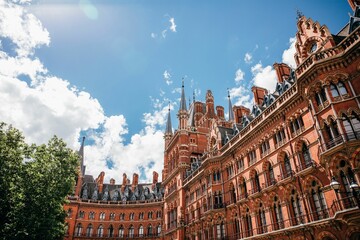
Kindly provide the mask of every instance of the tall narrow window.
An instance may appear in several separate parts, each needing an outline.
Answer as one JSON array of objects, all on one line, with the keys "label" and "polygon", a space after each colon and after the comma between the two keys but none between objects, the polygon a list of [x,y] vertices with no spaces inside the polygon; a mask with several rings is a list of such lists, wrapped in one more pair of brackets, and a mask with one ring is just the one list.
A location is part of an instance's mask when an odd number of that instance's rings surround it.
[{"label": "tall narrow window", "polygon": [[252,222],[250,212],[250,211],[247,207],[245,218],[245,233],[246,237],[249,237],[253,235]]},{"label": "tall narrow window", "polygon": [[134,227],[131,225],[128,230],[128,236],[129,238],[133,238],[134,236]]},{"label": "tall narrow window", "polygon": [[343,115],[342,120],[343,125],[348,139],[350,140],[355,139],[359,139],[360,137],[360,119],[358,115],[354,113],[352,113],[350,117]]},{"label": "tall narrow window", "polygon": [[103,237],[103,227],[101,224],[98,228],[97,232],[97,236],[99,237]]},{"label": "tall narrow window", "polygon": [[325,202],[323,193],[320,187],[316,181],[312,181],[311,198],[311,205],[315,213],[315,217],[318,219],[323,219],[328,217],[328,214],[326,208],[326,204]]},{"label": "tall narrow window", "polygon": [[290,160],[288,156],[287,157],[287,153],[284,158],[285,175],[285,177],[287,177],[291,176],[292,172]]},{"label": "tall narrow window", "polygon": [[92,235],[93,228],[92,224],[89,224],[86,231],[86,236],[89,237]]},{"label": "tall narrow window", "polygon": [[293,214],[293,221],[292,221],[294,225],[297,225],[303,222],[302,216],[303,214],[302,208],[299,196],[296,193],[295,189],[292,190],[291,202],[291,206]]},{"label": "tall narrow window", "polygon": [[124,229],[122,225],[119,227],[118,237],[119,236],[120,237],[124,237]]},{"label": "tall narrow window", "polygon": [[77,236],[81,236],[82,232],[82,224],[80,223],[78,223],[76,227],[75,235]]},{"label": "tall narrow window", "polygon": [[161,232],[161,227],[160,223],[157,227],[157,235],[160,236]]},{"label": "tall narrow window", "polygon": [[144,230],[142,225],[141,224],[138,231],[139,237],[143,237]]},{"label": "tall narrow window", "polygon": [[273,207],[274,215],[274,222],[275,230],[282,229],[284,227],[283,222],[283,217],[280,202],[279,202],[277,197],[274,197],[274,203]]},{"label": "tall narrow window", "polygon": [[112,225],[110,225],[108,229],[108,235],[109,237],[113,237],[114,235],[114,229]]},{"label": "tall narrow window", "polygon": [[148,236],[152,236],[153,232],[152,231],[152,225],[149,225],[147,229],[147,234]]}]

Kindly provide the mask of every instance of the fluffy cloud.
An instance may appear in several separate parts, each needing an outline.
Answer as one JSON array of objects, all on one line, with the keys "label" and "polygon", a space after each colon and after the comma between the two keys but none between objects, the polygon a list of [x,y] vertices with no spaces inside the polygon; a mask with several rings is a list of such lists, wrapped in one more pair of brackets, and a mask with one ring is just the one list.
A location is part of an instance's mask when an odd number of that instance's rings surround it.
[{"label": "fluffy cloud", "polygon": [[277,82],[277,78],[275,70],[270,66],[263,67],[261,63],[260,61],[259,63],[250,68],[253,75],[253,84],[257,86],[265,88],[271,91],[271,92],[275,90],[275,87]]},{"label": "fluffy cloud", "polygon": [[240,68],[238,69],[237,70],[235,74],[235,82],[238,83],[242,80],[244,79],[245,74]]},{"label": "fluffy cloud", "polygon": [[236,87],[229,89],[229,93],[232,100],[234,100],[236,101],[233,101],[233,105],[235,105],[240,106],[240,105],[250,108],[252,104],[251,97],[251,92],[246,87],[242,86],[237,86],[239,87]]},{"label": "fluffy cloud", "polygon": [[169,71],[167,70],[165,70],[163,74],[164,81],[165,81],[167,85],[168,85],[172,84],[171,75]]},{"label": "fluffy cloud", "polygon": [[246,55],[245,56],[244,59],[245,63],[250,64],[252,61],[252,54],[248,52],[244,54]]},{"label": "fluffy cloud", "polygon": [[[50,41],[49,33],[42,25],[40,21],[32,14],[28,13],[24,11],[23,7],[8,1],[0,0],[0,32],[2,37],[6,38],[11,39],[16,46],[15,50],[18,56],[22,57],[27,56],[33,54],[34,49],[42,45],[48,45]],[[20,1],[20,3],[24,3],[28,1]]]},{"label": "fluffy cloud", "polygon": [[295,60],[294,55],[296,52],[295,43],[297,38],[293,37],[289,39],[289,43],[290,45],[288,49],[284,50],[282,57],[282,62],[288,64],[290,67],[295,68],[296,68],[296,64]]},{"label": "fluffy cloud", "polygon": [[[129,176],[136,172],[140,173],[141,180],[151,181],[153,169],[161,175],[163,154],[163,133],[158,129],[162,129],[165,122],[168,107],[159,100],[153,100],[155,110],[150,113],[145,113],[143,117],[144,129],[132,136],[130,143],[125,143],[124,139],[128,132],[126,120],[124,115],[106,116],[101,105],[98,100],[92,97],[90,93],[80,90],[68,81],[56,76],[52,76],[41,61],[34,56],[34,49],[44,45],[49,45],[50,40],[49,33],[35,16],[25,11],[23,7],[10,1],[0,0],[0,41],[5,38],[13,43],[14,49],[6,49],[0,52],[0,114],[2,120],[22,130],[28,142],[42,143],[46,142],[55,134],[64,139],[71,148],[78,149],[80,144],[78,140],[81,135],[85,134],[90,144],[85,147],[85,163],[87,167],[86,173],[97,176],[101,171],[105,171],[107,180],[114,177],[118,182],[124,172]],[[14,2],[25,3],[29,1],[21,0]]]}]

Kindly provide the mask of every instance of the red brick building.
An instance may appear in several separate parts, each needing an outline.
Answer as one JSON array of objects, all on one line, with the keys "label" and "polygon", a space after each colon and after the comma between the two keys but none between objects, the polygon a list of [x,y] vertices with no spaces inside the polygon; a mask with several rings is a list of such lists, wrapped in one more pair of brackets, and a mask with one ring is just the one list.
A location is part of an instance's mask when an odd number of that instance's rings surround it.
[{"label": "red brick building", "polygon": [[162,183],[157,182],[158,176],[155,172],[153,182],[149,184],[139,184],[135,173],[131,184],[125,174],[121,185],[111,181],[109,185],[103,183],[104,172],[95,180],[90,176],[86,176],[82,167],[76,188],[75,195],[65,207],[68,212],[68,234],[66,239],[135,238],[164,239],[290,239],[360,239],[360,195],[359,191],[360,173],[360,52],[360,8],[353,1],[349,1],[354,11],[348,24],[337,34],[331,34],[326,26],[300,15],[297,24],[295,61],[297,65],[295,70],[282,63],[274,63],[278,81],[274,93],[257,86],[252,87],[255,103],[251,109],[241,106],[232,106],[229,97],[228,116],[226,120],[224,107],[216,105],[211,90],[207,91],[205,102],[193,100],[188,109],[183,84],[179,111],[177,115],[179,122],[177,131],[173,132],[169,110],[165,135],[164,168],[162,174]]}]

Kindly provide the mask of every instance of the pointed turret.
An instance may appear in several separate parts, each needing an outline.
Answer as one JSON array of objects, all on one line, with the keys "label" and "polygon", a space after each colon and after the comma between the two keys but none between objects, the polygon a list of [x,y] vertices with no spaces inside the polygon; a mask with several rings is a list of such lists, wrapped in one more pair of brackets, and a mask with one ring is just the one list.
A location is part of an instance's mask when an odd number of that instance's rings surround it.
[{"label": "pointed turret", "polygon": [[172,129],[171,119],[170,108],[170,102],[169,105],[168,114],[166,126],[165,135],[171,135],[173,134]]},{"label": "pointed turret", "polygon": [[167,146],[169,142],[173,135],[172,128],[171,120],[170,107],[170,101],[169,103],[168,115],[167,120],[166,127],[164,136],[165,142],[165,146]]},{"label": "pointed turret", "polygon": [[228,91],[228,103],[229,111],[228,109],[229,113],[229,120],[227,121],[231,122],[234,122],[234,114],[233,112],[231,100],[229,90]]},{"label": "pointed turret", "polygon": [[179,111],[187,111],[186,102],[184,87],[184,80],[182,80],[182,90],[181,94],[180,107]]},{"label": "pointed turret", "polygon": [[82,139],[81,147],[80,148],[78,153],[80,157],[80,169],[83,177],[85,174],[85,170],[86,166],[84,166],[84,149],[85,135]]},{"label": "pointed turret", "polygon": [[180,108],[178,113],[179,123],[179,129],[186,129],[186,128],[188,117],[186,102],[184,86],[184,79],[182,82],[182,88],[180,104]]}]

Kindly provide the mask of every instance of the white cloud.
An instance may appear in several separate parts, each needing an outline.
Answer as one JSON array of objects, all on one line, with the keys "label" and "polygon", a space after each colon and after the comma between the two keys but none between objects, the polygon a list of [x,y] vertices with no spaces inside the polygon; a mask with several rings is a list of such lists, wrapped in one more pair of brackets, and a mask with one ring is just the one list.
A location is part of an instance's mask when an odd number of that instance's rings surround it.
[{"label": "white cloud", "polygon": [[174,18],[172,18],[174,17],[170,18],[169,22],[171,23],[170,29],[172,32],[176,32],[176,27],[178,26],[176,26]]},{"label": "white cloud", "polygon": [[[64,139],[69,146],[77,150],[80,144],[78,140],[81,133],[85,133],[91,144],[85,147],[85,155],[86,173],[96,176],[102,171],[106,171],[106,179],[115,178],[118,182],[121,178],[123,172],[130,176],[135,172],[139,173],[142,178],[151,181],[153,169],[161,175],[163,161],[163,132],[158,129],[163,129],[165,122],[168,106],[163,105],[160,100],[153,100],[155,110],[151,113],[144,113],[143,120],[145,127],[140,132],[133,135],[130,142],[126,143],[124,138],[128,131],[125,117],[121,114],[113,116],[106,116],[100,103],[87,92],[81,91],[67,80],[51,75],[41,61],[33,56],[35,48],[49,44],[50,38],[47,30],[43,28],[41,23],[34,15],[27,13],[21,5],[17,5],[9,1],[0,0],[0,40],[5,37],[15,45],[14,54],[10,56],[8,52],[0,51],[0,111],[1,121],[9,123],[23,132],[28,142],[42,143],[46,142],[55,134]],[[28,1],[20,0],[23,4]]]},{"label": "white cloud", "polygon": [[259,63],[250,68],[253,75],[253,84],[256,86],[262,87],[267,89],[271,92],[275,90],[276,85],[277,81],[277,78],[275,70],[270,66],[263,67],[261,63],[260,61]]},{"label": "white cloud", "polygon": [[296,52],[295,43],[297,38],[293,37],[289,39],[289,43],[290,45],[288,49],[284,50],[282,57],[282,62],[288,64],[290,67],[295,68],[296,68],[296,64],[295,60],[294,55]]},{"label": "white cloud", "polygon": [[245,74],[240,68],[238,69],[237,70],[235,74],[235,82],[238,83],[242,80],[244,79]]},{"label": "white cloud", "polygon": [[32,14],[26,12],[23,7],[8,1],[0,0],[0,29],[1,37],[7,38],[11,39],[16,46],[15,50],[19,57],[27,56],[33,54],[34,49],[42,45],[48,45],[50,41],[49,32],[45,29],[44,29],[40,21]]},{"label": "white cloud", "polygon": [[252,61],[252,54],[248,52],[244,54],[246,55],[245,56],[244,59],[245,63],[250,64]]},{"label": "white cloud", "polygon": [[165,81],[167,85],[173,84],[172,83],[173,81],[171,79],[171,75],[169,71],[167,70],[165,70],[163,74],[164,81]]},{"label": "white cloud", "polygon": [[229,89],[229,93],[232,100],[234,100],[236,101],[233,101],[233,105],[239,106],[241,105],[246,107],[249,108],[252,106],[251,96],[252,96],[249,90],[243,86],[240,86],[236,87]]}]

